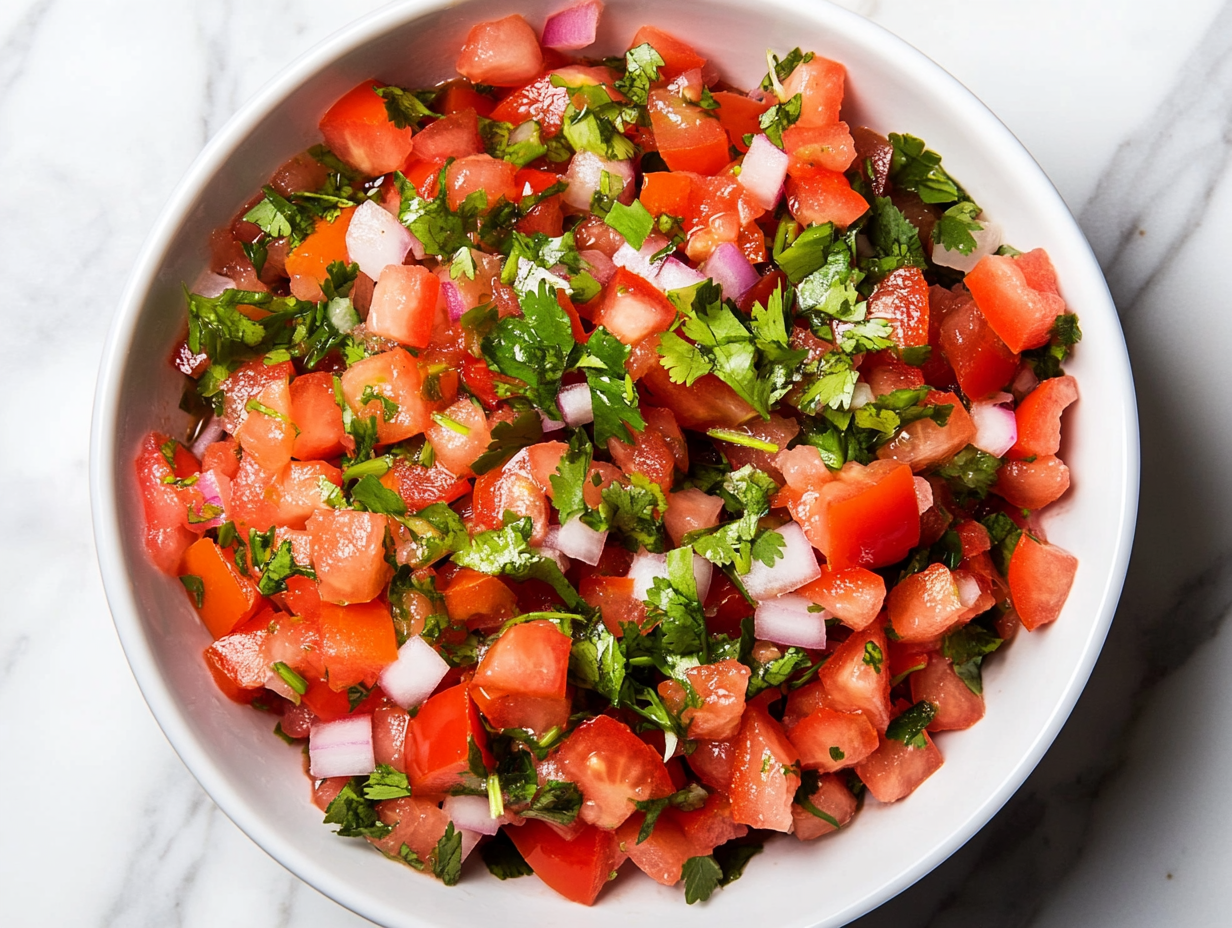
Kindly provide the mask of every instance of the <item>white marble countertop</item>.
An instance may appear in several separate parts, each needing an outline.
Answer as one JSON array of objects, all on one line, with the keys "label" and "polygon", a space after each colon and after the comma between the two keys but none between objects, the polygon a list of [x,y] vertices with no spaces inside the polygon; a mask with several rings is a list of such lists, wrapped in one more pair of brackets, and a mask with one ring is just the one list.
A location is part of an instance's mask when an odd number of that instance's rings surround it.
[{"label": "white marble countertop", "polygon": [[[1036,156],[1081,221],[1106,270],[1126,328],[1139,394],[1143,442],[1142,503],[1134,555],[1122,605],[1093,678],[1057,743],[1017,795],[981,833],[931,876],[856,924],[862,928],[944,926],[1190,926],[1227,924],[1225,879],[1232,870],[1232,806],[1225,799],[1232,692],[1232,639],[1221,632],[1232,598],[1232,495],[1225,492],[1232,438],[1223,382],[1232,325],[1223,286],[1228,258],[1220,217],[1232,209],[1232,3],[1180,0],[1166,9],[1146,0],[1040,0],[994,3],[982,0],[844,0],[937,59],[985,100]],[[142,701],[113,631],[94,558],[88,511],[87,434],[98,353],[130,264],[166,198],[202,145],[245,99],[287,62],[377,0],[239,3],[198,0],[7,0],[0,4],[0,177],[9,178],[0,250],[8,286],[0,309],[1,483],[0,532],[0,793],[6,800],[0,839],[0,922],[13,926],[356,926],[369,924],[311,890],[265,855],[218,811],[172,752]]]}]

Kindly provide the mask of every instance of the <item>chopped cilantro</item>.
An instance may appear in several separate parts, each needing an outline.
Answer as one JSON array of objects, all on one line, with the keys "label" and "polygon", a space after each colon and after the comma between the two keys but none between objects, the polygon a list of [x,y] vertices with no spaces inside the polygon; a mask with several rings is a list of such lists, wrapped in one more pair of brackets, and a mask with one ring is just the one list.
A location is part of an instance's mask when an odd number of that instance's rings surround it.
[{"label": "chopped cilantro", "polygon": [[185,588],[193,598],[196,606],[199,609],[203,607],[205,595],[205,589],[203,581],[201,577],[196,575],[187,574],[180,577],[180,581]]},{"label": "chopped cilantro", "polygon": [[533,403],[554,418],[561,416],[555,400],[570,353],[575,345],[569,318],[556,300],[555,292],[543,281],[535,292],[527,292],[521,300],[523,315],[503,317],[483,340],[482,350],[490,368],[523,384],[521,391]]},{"label": "chopped cilantro", "polygon": [[973,694],[982,695],[982,661],[985,656],[997,650],[1004,642],[981,625],[972,622],[945,636],[942,641],[941,653],[951,660],[955,672]]},{"label": "chopped cilantro", "polygon": [[880,674],[882,671],[882,665],[885,659],[883,650],[874,642],[870,640],[866,642],[862,659],[864,664],[872,667],[876,673]]},{"label": "chopped cilantro", "polygon": [[625,365],[631,350],[607,331],[601,325],[592,332],[576,365],[586,377],[591,393],[594,424],[595,441],[604,448],[612,438],[628,443],[633,442],[633,431],[642,431],[646,426],[639,409],[637,392]]},{"label": "chopped cilantro", "polygon": [[975,221],[981,210],[974,202],[967,200],[958,203],[946,210],[934,226],[932,236],[935,243],[951,251],[956,251],[965,255],[970,255],[976,247],[976,241],[972,233],[983,229],[982,223]]},{"label": "chopped cilantro", "polygon": [[372,803],[361,795],[361,778],[353,777],[343,788],[327,808],[324,820],[325,824],[336,824],[340,826],[335,833],[344,837],[363,837],[384,838],[392,831],[392,826],[381,821]]},{"label": "chopped cilantro", "polygon": [[261,577],[257,587],[263,595],[267,596],[286,590],[286,580],[295,575],[299,575],[315,580],[316,574],[311,566],[297,564],[294,559],[290,540],[285,538],[278,546],[261,559],[256,558],[257,550],[253,547],[254,567],[261,569]]},{"label": "chopped cilantro", "polygon": [[399,494],[387,488],[374,475],[368,474],[361,477],[351,491],[352,502],[370,512],[394,515],[404,515],[407,511],[405,502]]},{"label": "chopped cilantro", "polygon": [[927,149],[923,140],[907,134],[890,133],[889,138],[893,148],[890,172],[890,178],[897,187],[917,193],[925,203],[942,204],[955,202],[963,196],[961,189],[941,166],[941,156]]},{"label": "chopped cilantro", "polygon": [[956,502],[962,505],[971,500],[984,499],[991,488],[996,484],[998,471],[1002,464],[1002,460],[972,446],[968,445],[947,461],[933,469],[933,473],[946,481],[954,495]]},{"label": "chopped cilantro", "polygon": [[527,809],[520,812],[523,817],[543,820],[562,825],[572,824],[576,819],[582,805],[582,797],[577,785],[569,781],[548,780],[538,791]]},{"label": "chopped cilantro", "polygon": [[485,149],[490,156],[511,162],[520,168],[545,155],[548,149],[542,138],[541,126],[536,120],[528,120],[515,127],[511,123],[479,117],[480,132]]},{"label": "chopped cilantro", "polygon": [[800,118],[802,106],[802,94],[797,94],[786,101],[777,103],[762,113],[759,119],[759,126],[771,141],[778,147],[783,148],[783,132],[797,122]]},{"label": "chopped cilantro", "polygon": [[505,831],[501,829],[494,837],[480,848],[480,854],[487,868],[492,875],[501,880],[517,878],[533,874],[533,869],[529,866]]},{"label": "chopped cilantro", "polygon": [[297,694],[301,696],[307,692],[308,684],[306,680],[297,672],[282,661],[272,663],[272,668],[285,683]]},{"label": "chopped cilantro", "polygon": [[626,51],[625,59],[625,75],[613,85],[633,103],[644,106],[648,101],[650,85],[660,79],[659,69],[665,65],[664,60],[651,45],[644,43]]},{"label": "chopped cilantro", "polygon": [[909,708],[892,720],[886,730],[886,737],[898,741],[912,748],[924,748],[928,744],[924,731],[937,713],[937,705],[921,700]]},{"label": "chopped cilantro", "polygon": [[411,790],[407,775],[385,764],[378,764],[375,771],[369,776],[364,788],[364,795],[368,800],[377,801],[407,797],[411,795]]},{"label": "chopped cilantro", "polygon": [[759,843],[745,842],[729,842],[714,849],[713,854],[716,861],[722,869],[723,875],[719,882],[719,886],[726,886],[740,878],[749,861],[764,850],[764,845]]},{"label": "chopped cilantro", "polygon": [[725,875],[714,856],[696,856],[685,861],[682,870],[682,874],[685,884],[685,895],[686,903],[691,905],[696,902],[708,900]]},{"label": "chopped cilantro", "polygon": [[462,835],[455,828],[452,821],[447,824],[445,832],[439,840],[432,854],[432,866],[434,875],[448,886],[456,885],[460,878],[462,861],[461,849]]},{"label": "chopped cilantro", "polygon": [[487,449],[472,465],[472,470],[477,474],[483,474],[501,465],[520,450],[541,441],[543,436],[542,420],[537,412],[533,409],[522,412],[514,422],[500,421],[491,430],[491,440]]},{"label": "chopped cilantro", "polygon": [[373,91],[384,100],[388,120],[401,130],[410,127],[417,129],[424,118],[436,118],[437,114],[433,113],[415,93],[399,87],[391,86],[378,87],[374,86]]},{"label": "chopped cilantro", "polygon": [[635,199],[630,207],[618,202],[613,204],[604,218],[605,223],[621,234],[632,248],[640,249],[656,224],[654,218],[640,201]]}]

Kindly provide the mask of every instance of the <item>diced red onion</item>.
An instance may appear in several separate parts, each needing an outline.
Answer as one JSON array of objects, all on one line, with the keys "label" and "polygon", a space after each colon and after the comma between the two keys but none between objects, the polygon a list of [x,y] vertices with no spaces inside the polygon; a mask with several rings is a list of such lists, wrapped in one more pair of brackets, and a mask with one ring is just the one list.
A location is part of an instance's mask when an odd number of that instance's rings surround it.
[{"label": "diced red onion", "polygon": [[401,265],[412,246],[412,235],[396,218],[372,200],[366,200],[356,208],[346,232],[345,242],[349,260],[358,264],[361,271],[376,281],[387,265]]},{"label": "diced red onion", "polygon": [[406,641],[399,650],[397,659],[383,669],[378,679],[381,687],[390,699],[407,709],[420,705],[430,696],[449,669],[449,665],[432,647],[419,636],[414,636]]},{"label": "diced red onion", "polygon": [[628,160],[610,161],[584,149],[573,156],[564,178],[568,185],[562,196],[566,203],[578,209],[589,210],[594,193],[599,190],[603,172],[619,177],[624,185],[618,200],[629,203],[636,192],[634,183],[635,175],[632,162]]},{"label": "diced red onion", "polygon": [[489,800],[485,796],[469,795],[452,795],[445,798],[442,809],[458,829],[464,829],[480,835],[495,835],[506,819],[495,819],[491,817]]},{"label": "diced red onion", "polygon": [[742,163],[738,181],[753,197],[760,206],[767,210],[773,209],[780,198],[786,177],[790,156],[771,142],[765,134],[759,134],[753,138]]},{"label": "diced red onion", "polygon": [[200,274],[191,289],[193,293],[210,298],[216,297],[228,289],[234,289],[237,285],[229,278],[212,272],[207,269]]},{"label": "diced red onion", "polygon": [[[203,506],[214,506],[222,510],[220,514],[208,520],[191,524],[191,529],[199,534],[209,529],[219,527],[226,521],[230,495],[230,480],[223,474],[219,474],[212,469],[200,472],[195,486],[203,495]],[[195,515],[202,516],[202,512],[198,511]]]},{"label": "diced red onion", "polygon": [[953,580],[957,588],[960,602],[964,608],[969,608],[975,604],[982,592],[978,582],[969,572],[960,570],[952,573]]},{"label": "diced red onion", "polygon": [[562,388],[557,397],[557,404],[562,414],[565,424],[571,427],[576,428],[594,421],[592,394],[588,383],[583,382],[569,385]]},{"label": "diced red onion", "polygon": [[668,257],[659,267],[655,284],[664,292],[688,287],[701,282],[706,279],[700,272],[674,257]]},{"label": "diced red onion", "polygon": [[1040,381],[1029,364],[1023,364],[1010,386],[1010,390],[1016,398],[1020,399],[1032,391]]},{"label": "diced red onion", "polygon": [[861,408],[869,403],[875,398],[871,387],[867,382],[860,381],[855,384],[849,408],[853,410]]},{"label": "diced red onion", "polygon": [[917,476],[913,478],[918,510],[921,515],[933,506],[933,493],[932,488],[928,481],[922,477]]},{"label": "diced red onion", "polygon": [[[634,581],[633,593],[636,598],[644,600],[656,578],[668,578],[666,555],[650,553],[643,550],[635,555],[627,574]],[[694,554],[694,577],[699,600],[704,602],[709,591],[713,574],[713,565],[706,559]]]},{"label": "diced red onion", "polygon": [[598,565],[609,532],[596,530],[583,523],[579,517],[574,517],[564,524],[555,528],[559,529],[556,538],[556,546],[564,555],[592,566]]},{"label": "diced red onion", "polygon": [[375,767],[371,714],[356,715],[329,722],[314,721],[311,726],[309,741],[310,771],[314,778],[321,779],[338,776],[360,776],[372,773]]},{"label": "diced red onion", "polygon": [[754,616],[756,638],[783,645],[815,649],[824,649],[826,642],[826,613],[805,597],[791,593],[758,603]]},{"label": "diced red onion", "polygon": [[741,578],[746,590],[753,599],[759,602],[777,597],[790,592],[821,576],[813,548],[799,525],[794,522],[789,522],[776,529],[785,542],[782,556],[775,560],[773,567],[767,567],[762,561],[754,560],[750,571]]},{"label": "diced red onion", "polygon": [[715,281],[722,290],[724,298],[737,300],[760,280],[758,273],[736,244],[728,242],[719,245],[699,269],[703,275]]},{"label": "diced red onion", "polygon": [[590,265],[590,274],[602,285],[606,285],[616,271],[616,267],[609,256],[600,251],[593,249],[579,251],[579,256]]},{"label": "diced red onion", "polygon": [[932,257],[933,263],[958,270],[965,274],[970,272],[983,257],[994,253],[1001,247],[1002,233],[998,225],[983,218],[977,218],[983,228],[971,233],[976,243],[975,247],[969,255],[957,250],[951,250],[939,244],[934,247]]},{"label": "diced red onion", "polygon": [[612,261],[615,266],[624,268],[662,289],[657,280],[659,272],[665,259],[652,263],[650,258],[667,245],[667,239],[654,233],[645,240],[641,249],[633,249],[629,243],[622,244],[612,257]]},{"label": "diced red onion", "polygon": [[598,0],[583,0],[585,1],[549,16],[545,23],[540,44],[544,47],[562,50],[574,50],[584,48],[595,42],[598,22],[604,5]]},{"label": "diced red onion", "polygon": [[564,429],[566,426],[565,421],[552,419],[539,410],[543,434],[551,433]]},{"label": "diced red onion", "polygon": [[225,432],[221,418],[212,415],[204,423],[197,437],[193,442],[190,448],[191,452],[199,461],[209,445],[221,439]]},{"label": "diced red onion", "polygon": [[970,413],[977,432],[971,442],[975,447],[995,457],[1001,457],[1016,443],[1018,435],[1016,416],[1013,409],[1000,404],[1003,397],[1010,399],[1004,393],[990,399],[972,404]]},{"label": "diced red onion", "polygon": [[467,310],[465,303],[457,286],[451,279],[441,282],[441,292],[443,296],[449,317],[452,322],[458,322]]},{"label": "diced red onion", "polygon": [[464,862],[485,835],[472,831],[468,829],[458,828],[457,830],[461,837],[460,848],[461,858]]}]

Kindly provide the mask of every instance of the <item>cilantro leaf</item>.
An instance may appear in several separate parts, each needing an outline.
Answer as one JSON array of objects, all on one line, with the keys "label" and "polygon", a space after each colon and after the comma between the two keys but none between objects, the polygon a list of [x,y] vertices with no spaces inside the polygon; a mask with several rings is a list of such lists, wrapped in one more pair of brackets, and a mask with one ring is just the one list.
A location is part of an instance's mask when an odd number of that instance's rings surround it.
[{"label": "cilantro leaf", "polygon": [[524,817],[543,820],[562,825],[572,824],[576,819],[581,807],[582,797],[577,785],[569,781],[548,780],[538,791],[528,808],[519,813]]},{"label": "cilantro leaf", "polygon": [[644,43],[626,51],[625,59],[626,65],[625,75],[614,83],[614,87],[627,97],[632,103],[643,106],[647,104],[651,84],[661,79],[659,69],[665,66],[665,61],[651,45]]},{"label": "cilantro leaf", "polygon": [[515,127],[510,123],[479,117],[480,133],[485,149],[490,156],[511,162],[521,168],[546,154],[548,149],[542,138],[541,125],[537,120],[528,120]]},{"label": "cilantro leaf", "polygon": [[961,628],[946,635],[942,640],[941,653],[951,660],[955,672],[973,694],[982,695],[982,662],[984,657],[998,649],[1004,641],[979,624],[969,623]]},{"label": "cilantro leaf", "polygon": [[492,575],[506,575],[518,581],[534,578],[549,584],[572,610],[587,609],[584,602],[563,574],[555,561],[530,549],[529,540],[534,525],[529,517],[511,519],[503,528],[479,533],[472,538],[469,546],[453,554],[453,563]]},{"label": "cilantro leaf", "polygon": [[556,300],[555,292],[543,281],[535,292],[528,292],[520,300],[524,315],[504,317],[482,341],[482,351],[491,369],[523,383],[523,392],[530,401],[554,418],[560,418],[556,398],[569,356],[575,344],[569,318]]},{"label": "cilantro leaf", "polygon": [[932,236],[934,242],[951,251],[956,251],[964,255],[970,255],[974,250],[977,243],[972,233],[983,229],[983,225],[975,219],[980,214],[980,208],[973,202],[966,200],[958,203],[946,210],[934,226]]},{"label": "cilantro leaf", "polygon": [[1056,317],[1052,329],[1052,334],[1049,344],[1025,351],[1022,356],[1040,380],[1063,376],[1064,372],[1061,365],[1070,355],[1073,347],[1081,340],[1082,335],[1077,316],[1070,312]]},{"label": "cilantro leaf", "polygon": [[369,512],[393,515],[405,515],[407,511],[405,502],[399,494],[381,484],[376,476],[368,474],[362,477],[351,490],[352,501]]},{"label": "cilantro leaf", "polygon": [[634,200],[630,207],[618,202],[613,204],[604,219],[606,224],[621,234],[632,248],[641,249],[655,225],[655,220],[640,200]]},{"label": "cilantro leaf", "polygon": [[[773,256],[776,263],[792,284],[798,284],[807,277],[826,263],[830,247],[835,242],[835,229],[833,223],[828,222],[822,224],[810,226],[802,231],[789,242],[784,239],[780,249],[778,235]],[[799,229],[798,224],[792,223],[793,228]]]},{"label": "cilantro leaf", "polygon": [[714,856],[699,856],[686,859],[682,869],[682,874],[685,884],[685,895],[686,903],[691,905],[696,902],[708,900],[719,885],[724,875]]},{"label": "cilantro leaf", "polygon": [[529,866],[505,831],[501,828],[494,837],[480,848],[480,854],[487,868],[492,875],[501,880],[517,878],[533,874],[533,869]]},{"label": "cilantro leaf", "polygon": [[762,113],[759,119],[759,126],[771,141],[778,147],[783,148],[783,132],[797,122],[800,118],[802,106],[802,94],[797,94],[786,101],[777,103]]},{"label": "cilantro leaf", "polygon": [[794,674],[810,664],[807,652],[800,648],[792,646],[785,649],[780,657],[768,662],[760,662],[750,656],[743,660],[752,670],[746,689],[746,698],[752,698],[764,690],[780,686]]},{"label": "cilantro leaf", "polygon": [[456,885],[460,878],[462,861],[461,851],[462,835],[455,828],[452,821],[447,824],[445,832],[439,840],[432,854],[433,873],[447,886]]},{"label": "cilantro leaf", "polygon": [[764,845],[757,843],[740,843],[730,842],[714,849],[713,855],[723,872],[722,878],[719,882],[719,886],[727,886],[741,877],[749,861],[764,850]]},{"label": "cilantro leaf", "polygon": [[741,469],[726,476],[720,490],[728,509],[739,516],[737,520],[712,528],[689,533],[685,539],[698,554],[720,567],[731,566],[741,575],[748,573],[754,560],[759,560],[770,568],[781,555],[785,542],[777,531],[759,529],[759,519],[770,511],[770,499],[779,489],[778,484],[767,474],[747,464]]},{"label": "cilantro leaf", "polygon": [[286,580],[292,576],[299,575],[315,580],[316,574],[311,566],[297,564],[293,558],[290,539],[284,539],[262,567],[262,574],[257,588],[264,595],[269,596],[286,589]]},{"label": "cilantro leaf", "polygon": [[601,619],[597,618],[591,623],[583,634],[574,640],[569,661],[570,672],[578,685],[598,692],[614,704],[619,703],[626,671],[626,659],[619,640],[608,629]]},{"label": "cilantro leaf", "polygon": [[661,489],[640,474],[633,473],[628,486],[614,483],[602,491],[603,504],[598,514],[592,512],[582,516],[584,522],[597,530],[606,529],[629,550],[645,549],[652,552],[663,552],[665,545],[665,531],[663,520],[666,502]]},{"label": "cilantro leaf", "polygon": [[648,613],[651,619],[656,620],[662,633],[662,642],[666,651],[680,655],[699,653],[706,664],[708,641],[705,618],[696,587],[693,562],[694,552],[691,546],[685,545],[667,552],[668,578],[657,577],[647,593]]},{"label": "cilantro leaf", "polygon": [[327,808],[323,823],[340,825],[335,834],[346,837],[362,837],[383,838],[392,831],[392,826],[381,821],[372,803],[361,795],[361,778],[353,777],[342,789]]},{"label": "cilantro leaf", "polygon": [[388,120],[401,130],[410,127],[417,129],[424,118],[437,118],[437,114],[430,110],[416,94],[400,87],[393,86],[373,87],[373,91],[384,100]]},{"label": "cilantro leaf", "polygon": [[487,449],[472,465],[472,470],[477,474],[483,474],[499,466],[523,448],[541,442],[543,435],[542,420],[537,412],[532,409],[522,412],[512,423],[504,421],[498,422],[491,430],[491,440]]},{"label": "cilantro leaf", "polygon": [[891,133],[888,138],[894,148],[890,168],[890,177],[896,186],[917,193],[926,204],[942,204],[956,202],[962,195],[961,189],[942,167],[940,155],[927,149],[923,140],[908,134]]},{"label": "cilantro leaf", "polygon": [[759,86],[764,92],[774,90],[776,80],[780,83],[788,78],[801,63],[806,63],[812,60],[815,56],[814,52],[802,53],[800,48],[796,47],[781,59],[771,53],[767,55],[774,74],[768,72]]},{"label": "cilantro leaf", "polygon": [[948,460],[933,469],[934,474],[946,480],[955,497],[956,502],[962,505],[971,500],[983,500],[997,481],[998,471],[1002,464],[1002,460],[972,446],[968,445]]},{"label": "cilantro leaf", "polygon": [[927,268],[922,244],[917,229],[893,203],[888,197],[874,197],[867,230],[868,238],[879,259],[871,265],[882,275],[901,267],[914,266],[922,270]]},{"label": "cilantro leaf", "polygon": [[287,237],[292,250],[304,241],[315,230],[316,222],[315,218],[310,212],[291,202],[280,194],[272,187],[268,185],[262,188],[264,198],[245,214],[244,219],[255,224],[271,238]]},{"label": "cilantro leaf", "polygon": [[[447,198],[446,167],[441,168],[438,184],[439,192],[434,199],[428,200],[419,195],[415,187],[399,171],[394,174],[394,182],[401,198],[399,219],[423,245],[426,252],[443,257],[453,256],[460,248],[472,245],[468,234],[477,228],[476,216],[482,207],[468,197],[456,212],[450,209]],[[486,208],[486,195],[481,195]]]},{"label": "cilantro leaf", "polygon": [[201,577],[196,575],[187,574],[180,577],[180,581],[193,598],[195,604],[198,609],[202,608],[204,602],[205,590],[203,581]]},{"label": "cilantro leaf", "polygon": [[1022,531],[1005,512],[994,512],[980,521],[989,534],[992,547],[990,552],[994,563],[1003,576],[1007,574],[1009,561],[1022,535]]},{"label": "cilantro leaf", "polygon": [[633,431],[643,431],[646,423],[640,412],[637,392],[625,365],[630,353],[629,348],[600,326],[593,331],[577,364],[586,378],[591,391],[595,440],[603,448],[613,437],[628,444],[633,442]]},{"label": "cilantro leaf", "polygon": [[[434,562],[447,554],[463,549],[469,544],[469,537],[461,518],[446,503],[434,503],[416,513],[401,520],[410,535],[412,557],[408,556],[408,563],[413,563],[417,566],[425,566]],[[391,586],[391,603],[393,598]]]},{"label": "cilantro leaf", "polygon": [[364,795],[368,800],[377,801],[407,797],[412,794],[407,775],[385,764],[378,764],[375,771],[370,774],[364,787]]},{"label": "cilantro leaf", "polygon": [[921,700],[906,710],[891,721],[886,731],[886,737],[898,741],[912,748],[925,748],[928,744],[924,731],[937,713],[937,706],[927,701]]}]

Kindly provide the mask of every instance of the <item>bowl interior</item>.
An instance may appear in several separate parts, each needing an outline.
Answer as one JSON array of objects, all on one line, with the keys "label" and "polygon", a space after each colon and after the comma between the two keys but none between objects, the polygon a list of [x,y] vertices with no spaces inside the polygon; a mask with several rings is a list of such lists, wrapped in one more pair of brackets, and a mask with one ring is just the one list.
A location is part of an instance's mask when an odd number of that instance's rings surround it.
[{"label": "bowl interior", "polygon": [[[595,54],[621,53],[639,25],[651,22],[694,44],[736,86],[751,87],[764,75],[766,48],[784,52],[798,45],[844,62],[848,72],[846,120],[923,137],[1018,248],[1045,247],[1054,259],[1067,303],[1081,316],[1085,339],[1069,369],[1079,380],[1082,399],[1067,415],[1065,457],[1075,475],[1072,493],[1049,513],[1049,538],[1078,555],[1082,563],[1064,614],[1052,628],[1021,637],[986,669],[987,719],[970,731],[938,736],[946,765],[910,798],[889,808],[870,800],[847,834],[802,846],[791,837],[773,840],[739,880],[706,905],[684,906],[680,894],[640,877],[622,877],[585,917],[592,926],[627,925],[630,918],[667,914],[684,924],[839,925],[871,908],[936,866],[987,821],[1032,769],[1068,715],[1103,643],[1124,575],[1136,505],[1138,453],[1133,388],[1117,316],[1095,260],[1059,196],[1017,141],[969,92],[916,51],[861,18],[823,3],[608,0]],[[511,926],[565,925],[582,913],[532,878],[500,884],[472,859],[462,884],[451,889],[382,860],[362,842],[337,839],[310,804],[299,751],[272,738],[273,719],[230,703],[216,690],[199,656],[209,640],[178,583],[154,570],[142,550],[140,504],[131,465],[140,437],[153,428],[181,434],[185,420],[177,408],[182,381],[164,360],[183,329],[182,282],[194,280],[205,263],[208,232],[228,219],[284,159],[317,141],[316,120],[334,99],[363,79],[375,76],[406,86],[427,86],[452,76],[456,53],[471,23],[520,11],[536,26],[564,0],[472,0],[453,4],[413,2],[392,6],[354,25],[299,61],[243,109],[197,161],[160,220],[133,274],[103,359],[94,425],[93,484],[96,531],[104,577],[120,635],[143,691],[177,751],[224,811],[272,855],[317,888],[364,915],[387,925],[475,924],[490,915]]]}]

